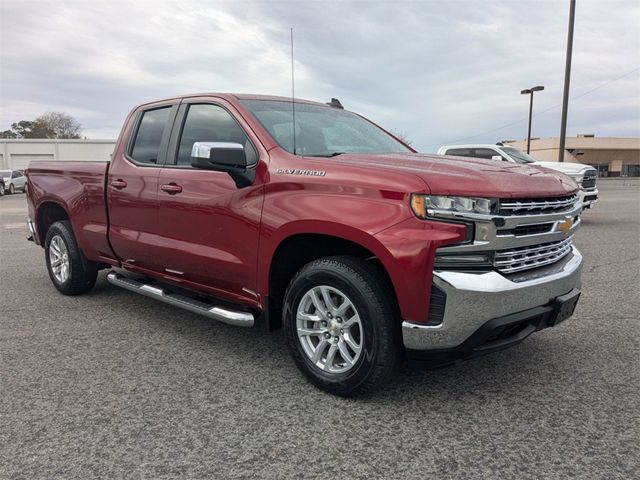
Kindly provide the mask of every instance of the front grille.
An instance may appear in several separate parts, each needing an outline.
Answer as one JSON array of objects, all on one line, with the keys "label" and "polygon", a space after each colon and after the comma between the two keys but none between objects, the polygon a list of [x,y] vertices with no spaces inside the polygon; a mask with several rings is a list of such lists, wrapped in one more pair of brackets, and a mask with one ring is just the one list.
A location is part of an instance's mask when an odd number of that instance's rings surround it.
[{"label": "front grille", "polygon": [[535,235],[549,232],[553,229],[554,223],[544,223],[540,224],[520,225],[512,229],[502,229],[497,232],[498,236],[507,236],[512,235],[518,237],[520,236]]},{"label": "front grille", "polygon": [[499,250],[495,252],[494,265],[497,270],[505,274],[517,272],[551,264],[559,260],[571,251],[573,235],[563,240],[503,250]]},{"label": "front grille", "polygon": [[587,189],[595,187],[596,184],[597,172],[593,171],[589,170],[591,171],[586,172],[583,178],[582,185],[582,189]]},{"label": "front grille", "polygon": [[510,216],[535,215],[539,214],[556,213],[571,210],[578,199],[577,195],[561,197],[534,198],[514,199],[501,199],[499,205],[499,215]]}]

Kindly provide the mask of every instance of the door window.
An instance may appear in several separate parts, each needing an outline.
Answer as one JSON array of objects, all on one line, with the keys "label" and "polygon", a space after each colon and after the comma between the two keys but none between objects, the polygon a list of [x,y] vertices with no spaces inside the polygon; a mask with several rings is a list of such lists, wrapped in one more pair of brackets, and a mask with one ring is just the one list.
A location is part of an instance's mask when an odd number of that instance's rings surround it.
[{"label": "door window", "polygon": [[161,141],[170,115],[171,107],[169,106],[144,112],[139,124],[131,151],[130,155],[135,162],[145,164],[157,164]]},{"label": "door window", "polygon": [[471,149],[472,148],[454,148],[456,149],[451,149],[447,150],[446,155],[459,156],[463,156],[468,157],[472,156]]},{"label": "door window", "polygon": [[244,146],[247,159],[247,165],[251,166],[257,163],[257,154],[247,135],[232,116],[223,108],[217,105],[209,104],[194,104],[189,106],[179,142],[176,165],[184,167],[190,166],[193,144],[197,142],[224,142],[237,143]]},{"label": "door window", "polygon": [[475,151],[474,157],[479,158],[488,159],[492,159],[493,156],[499,156],[504,160],[500,154],[496,151],[492,149],[486,148],[476,148]]}]

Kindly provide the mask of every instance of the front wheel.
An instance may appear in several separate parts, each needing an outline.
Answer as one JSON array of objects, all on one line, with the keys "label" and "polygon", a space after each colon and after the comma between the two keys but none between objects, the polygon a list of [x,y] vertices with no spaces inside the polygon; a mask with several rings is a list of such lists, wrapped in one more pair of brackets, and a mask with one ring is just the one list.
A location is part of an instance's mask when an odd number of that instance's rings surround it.
[{"label": "front wheel", "polygon": [[52,224],[47,233],[45,244],[45,257],[48,271],[52,282],[59,291],[66,295],[77,295],[90,291],[96,283],[98,266],[84,257],[77,244],[71,225],[68,221],[59,221]]},{"label": "front wheel", "polygon": [[283,308],[283,323],[289,347],[295,362],[306,377],[316,386],[330,393],[342,396],[355,396],[367,393],[381,387],[397,373],[402,359],[402,352],[399,315],[392,299],[392,288],[381,273],[375,267],[358,258],[340,256],[320,259],[309,263],[298,272],[290,283],[286,293]]},{"label": "front wheel", "polygon": [[0,196],[4,196],[5,194],[5,187],[4,183],[0,183]]},{"label": "front wheel", "polygon": [[13,184],[10,184],[9,188],[9,192],[10,194],[14,194],[15,192],[15,188]]}]

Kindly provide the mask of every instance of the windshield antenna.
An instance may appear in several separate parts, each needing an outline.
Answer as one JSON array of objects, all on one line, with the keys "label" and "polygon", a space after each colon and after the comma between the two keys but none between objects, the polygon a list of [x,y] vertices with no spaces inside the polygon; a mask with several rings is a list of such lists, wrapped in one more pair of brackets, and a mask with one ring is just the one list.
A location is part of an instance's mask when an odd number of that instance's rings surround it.
[{"label": "windshield antenna", "polygon": [[293,154],[296,155],[296,133],[295,110],[295,100],[294,77],[294,51],[293,30],[292,26],[290,30],[291,54],[291,79],[292,101],[292,105],[293,127]]}]

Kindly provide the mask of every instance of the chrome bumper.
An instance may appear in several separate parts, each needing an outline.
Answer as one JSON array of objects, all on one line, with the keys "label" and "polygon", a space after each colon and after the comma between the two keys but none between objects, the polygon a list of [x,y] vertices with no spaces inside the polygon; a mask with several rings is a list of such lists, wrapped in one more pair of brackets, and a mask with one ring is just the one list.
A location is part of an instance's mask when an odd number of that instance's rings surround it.
[{"label": "chrome bumper", "polygon": [[30,232],[28,236],[27,235],[27,240],[32,241],[37,244],[39,244],[38,241],[35,229],[35,226],[32,220],[30,218],[27,220],[27,224]]},{"label": "chrome bumper", "polygon": [[480,273],[470,273],[450,271],[436,271],[433,275],[433,283],[446,293],[446,303],[444,317],[442,323],[436,326],[427,326],[406,321],[402,323],[403,340],[406,348],[414,350],[426,350],[454,348],[462,343],[484,324],[490,320],[548,304],[558,297],[574,289],[579,289],[581,284],[580,278],[582,265],[582,256],[576,248],[572,246],[572,252],[561,261],[555,264],[518,275],[512,275],[508,278],[495,271]]},{"label": "chrome bumper", "polygon": [[[588,190],[580,190],[579,196],[581,204],[582,204],[583,208],[588,208],[597,203],[599,191],[596,186]],[[591,200],[585,200],[586,198],[591,198]]]}]

